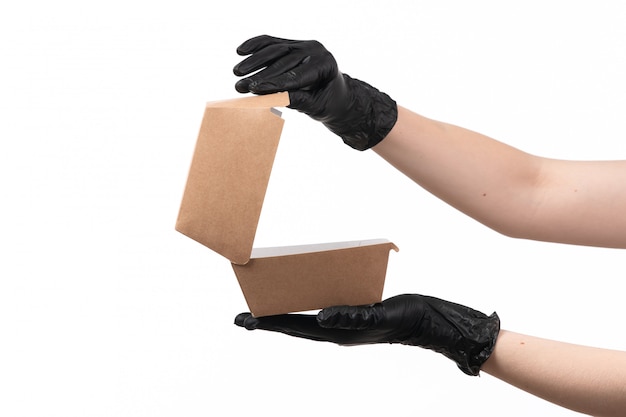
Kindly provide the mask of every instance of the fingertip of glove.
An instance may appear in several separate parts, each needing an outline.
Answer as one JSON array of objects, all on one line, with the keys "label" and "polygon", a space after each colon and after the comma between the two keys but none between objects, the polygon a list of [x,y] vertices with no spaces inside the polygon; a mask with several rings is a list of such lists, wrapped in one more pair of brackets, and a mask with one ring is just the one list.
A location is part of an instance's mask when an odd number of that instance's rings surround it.
[{"label": "fingertip of glove", "polygon": [[258,38],[252,38],[247,40],[241,44],[236,48],[236,53],[241,56],[244,56],[249,55],[253,52],[254,48],[250,45],[254,44],[257,39]]},{"label": "fingertip of glove", "polygon": [[265,34],[263,34],[248,39],[238,46],[236,50],[237,54],[242,56],[251,54],[261,47],[265,46],[269,43],[282,40]]},{"label": "fingertip of glove", "polygon": [[252,38],[245,41],[236,48],[236,53],[241,56],[251,55],[253,49],[250,45],[254,43],[256,39],[257,38]]},{"label": "fingertip of glove", "polygon": [[241,93],[246,93],[250,92],[250,81],[246,79],[241,79],[243,80],[239,80],[235,85],[235,90]]},{"label": "fingertip of glove", "polygon": [[255,325],[256,321],[257,320],[252,317],[251,313],[240,313],[235,317],[234,324],[240,327],[243,327],[249,330],[252,330],[256,328]]},{"label": "fingertip of glove", "polygon": [[245,61],[244,59],[244,61],[240,62],[234,66],[232,70],[235,75],[238,76],[243,76],[251,72],[246,66]]},{"label": "fingertip of glove", "polygon": [[259,82],[255,80],[247,79],[242,79],[235,84],[235,88],[238,92],[243,93],[251,93],[259,95],[263,95],[270,94],[282,91],[280,88],[273,83],[269,82]]},{"label": "fingertip of glove", "polygon": [[342,313],[339,313],[337,307],[329,307],[319,311],[316,317],[316,320],[319,326],[325,328],[332,328],[337,326],[338,316]]}]

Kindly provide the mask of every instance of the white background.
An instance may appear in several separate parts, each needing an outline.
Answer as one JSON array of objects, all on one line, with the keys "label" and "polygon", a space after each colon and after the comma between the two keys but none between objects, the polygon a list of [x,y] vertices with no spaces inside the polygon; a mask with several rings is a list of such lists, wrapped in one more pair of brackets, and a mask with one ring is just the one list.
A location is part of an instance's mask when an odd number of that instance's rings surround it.
[{"label": "white background", "polygon": [[[243,415],[280,416],[395,415],[565,416],[574,415],[485,375],[475,379],[464,375],[447,358],[418,348],[388,345],[345,348],[235,327],[232,319],[247,308],[228,261],[173,230],[205,102],[236,97],[232,67],[240,60],[234,49],[247,38],[264,33],[287,38],[320,40],[336,57],[342,70],[387,92],[401,104],[427,116],[476,130],[533,153],[560,159],[623,159],[626,155],[626,24],[626,8],[621,1],[330,1],[298,2],[122,1],[95,2],[43,1],[7,2],[0,13],[0,416],[172,416]],[[285,126],[254,246],[262,247],[387,237],[401,249],[390,254],[385,297],[404,292],[419,292],[466,304],[487,313],[497,310],[505,328],[549,338],[626,350],[623,322],[624,251],[521,241],[499,235],[435,199],[371,152],[354,152],[323,127],[301,114],[285,109]]]}]

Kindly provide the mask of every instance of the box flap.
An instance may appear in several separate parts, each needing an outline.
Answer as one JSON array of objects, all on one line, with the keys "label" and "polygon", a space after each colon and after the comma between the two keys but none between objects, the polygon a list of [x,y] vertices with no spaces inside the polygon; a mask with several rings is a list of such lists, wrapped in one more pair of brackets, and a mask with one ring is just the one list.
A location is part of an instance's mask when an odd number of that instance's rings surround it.
[{"label": "box flap", "polygon": [[249,260],[266,191],[284,121],[271,107],[283,107],[289,104],[288,92],[261,96],[254,96],[208,103],[205,109],[176,224],[176,230],[217,252],[235,264],[246,264]]}]

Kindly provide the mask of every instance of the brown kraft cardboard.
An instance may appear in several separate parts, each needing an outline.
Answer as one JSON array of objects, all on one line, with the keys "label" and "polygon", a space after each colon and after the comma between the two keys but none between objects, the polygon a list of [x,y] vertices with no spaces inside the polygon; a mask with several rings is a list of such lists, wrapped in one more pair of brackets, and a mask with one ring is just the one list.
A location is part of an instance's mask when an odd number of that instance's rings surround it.
[{"label": "brown kraft cardboard", "polygon": [[389,251],[398,248],[387,240],[373,240],[262,248],[253,248],[256,231],[284,121],[275,107],[286,107],[289,103],[288,92],[207,103],[193,155],[176,224],[176,230],[216,252],[230,261],[251,313],[256,316],[270,315],[311,310],[339,304],[357,305],[379,302],[382,296]]}]

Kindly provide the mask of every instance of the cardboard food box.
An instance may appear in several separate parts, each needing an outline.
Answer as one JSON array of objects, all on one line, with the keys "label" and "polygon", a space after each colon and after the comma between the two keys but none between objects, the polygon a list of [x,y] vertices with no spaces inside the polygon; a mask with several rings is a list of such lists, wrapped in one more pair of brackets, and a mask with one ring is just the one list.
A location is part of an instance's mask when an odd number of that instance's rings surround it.
[{"label": "cardboard food box", "polygon": [[389,251],[398,247],[386,240],[373,240],[264,248],[253,248],[256,231],[284,121],[275,107],[286,107],[289,103],[288,92],[207,103],[195,148],[176,224],[176,230],[229,259],[251,312],[255,317],[318,309],[333,305],[346,304],[355,305],[379,302],[382,298]]}]

